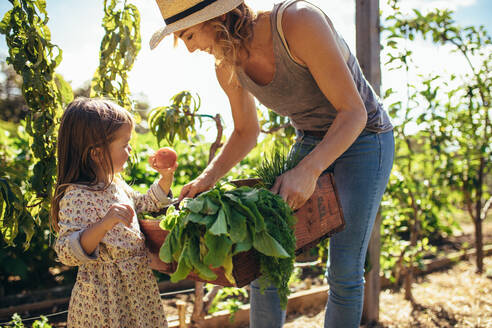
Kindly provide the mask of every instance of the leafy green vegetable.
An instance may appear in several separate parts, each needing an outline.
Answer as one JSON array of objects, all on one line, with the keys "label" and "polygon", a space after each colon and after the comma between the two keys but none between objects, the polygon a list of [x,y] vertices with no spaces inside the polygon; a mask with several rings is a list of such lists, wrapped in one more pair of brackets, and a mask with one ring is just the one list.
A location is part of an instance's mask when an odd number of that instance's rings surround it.
[{"label": "leafy green vegetable", "polygon": [[229,233],[230,237],[233,242],[240,242],[246,239],[246,235],[248,232],[246,228],[246,217],[240,213],[233,209],[231,209],[231,213],[229,222],[230,230],[229,228]]},{"label": "leafy green vegetable", "polygon": [[204,258],[204,263],[211,266],[215,268],[222,266],[227,254],[231,252],[232,242],[227,237],[223,236],[217,236],[210,233],[205,233],[205,243],[208,249],[209,250],[207,254]]},{"label": "leafy green vegetable", "polygon": [[262,285],[273,284],[278,288],[282,307],[286,306],[289,290],[287,285],[293,269],[295,245],[293,228],[295,221],[291,210],[280,197],[265,189],[255,189],[244,187],[226,191],[219,185],[211,190],[186,203],[181,211],[177,211],[173,208],[168,211],[160,226],[170,231],[160,250],[160,258],[166,263],[178,261],[177,270],[170,276],[173,282],[183,279],[192,271],[199,275],[202,279],[212,281],[218,278],[211,268],[223,267],[227,279],[234,285],[233,264],[232,257],[238,253],[254,249],[259,257]]},{"label": "leafy green vegetable", "polygon": [[253,243],[254,248],[266,255],[275,257],[284,258],[289,257],[289,255],[279,243],[269,234],[264,230],[256,234],[255,239]]},{"label": "leafy green vegetable", "polygon": [[276,179],[285,172],[295,167],[299,162],[301,158],[299,156],[297,152],[292,153],[288,154],[288,152],[284,150],[275,150],[270,153],[270,155],[265,157],[260,165],[256,171],[257,176],[260,178],[262,186],[267,189],[271,189],[274,184]]},{"label": "leafy green vegetable", "polygon": [[184,246],[178,261],[178,265],[176,270],[170,277],[172,282],[177,282],[186,278],[190,273],[192,269],[191,261],[190,260],[191,256],[189,256],[189,241],[187,241]]},{"label": "leafy green vegetable", "polygon": [[194,213],[199,213],[202,209],[204,205],[204,199],[193,199],[188,202],[185,207]]},{"label": "leafy green vegetable", "polygon": [[209,232],[215,235],[227,234],[227,225],[226,220],[225,213],[223,209],[221,209],[214,224],[210,227]]},{"label": "leafy green vegetable", "polygon": [[206,265],[200,260],[200,252],[199,239],[194,238],[191,242],[189,252],[190,257],[190,261],[193,266],[198,269],[199,277],[205,280],[213,281],[217,279],[217,275]]}]

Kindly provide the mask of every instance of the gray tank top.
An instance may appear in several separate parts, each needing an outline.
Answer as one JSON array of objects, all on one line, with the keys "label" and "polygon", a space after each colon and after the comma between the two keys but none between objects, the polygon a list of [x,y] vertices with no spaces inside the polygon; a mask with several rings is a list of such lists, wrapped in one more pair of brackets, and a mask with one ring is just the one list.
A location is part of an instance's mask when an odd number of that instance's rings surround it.
[{"label": "gray tank top", "polygon": [[[297,130],[327,131],[336,116],[337,112],[319,88],[308,68],[300,65],[292,59],[282,40],[277,27],[277,12],[283,4],[293,3],[287,0],[285,3],[275,4],[271,14],[271,22],[274,54],[275,60],[275,73],[271,82],[263,86],[256,83],[239,67],[237,71],[238,80],[244,88],[250,92],[264,105],[280,115],[289,117],[292,124]],[[384,110],[375,93],[364,77],[355,56],[350,52],[347,64],[367,111],[367,122],[365,130],[373,132],[386,132],[393,128],[388,115]]]}]

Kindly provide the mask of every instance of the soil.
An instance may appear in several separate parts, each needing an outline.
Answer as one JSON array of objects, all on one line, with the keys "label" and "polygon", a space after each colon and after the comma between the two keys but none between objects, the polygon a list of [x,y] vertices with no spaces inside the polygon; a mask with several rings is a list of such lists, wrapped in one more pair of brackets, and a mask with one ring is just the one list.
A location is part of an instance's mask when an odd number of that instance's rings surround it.
[{"label": "soil", "polygon": [[[391,328],[440,328],[455,327],[492,328],[492,257],[484,257],[484,274],[480,275],[476,274],[476,258],[472,257],[447,269],[418,277],[412,287],[413,303],[404,299],[404,290],[385,289],[380,292],[380,311],[379,324],[370,327]],[[439,254],[445,254],[473,246],[474,234],[473,224],[461,224],[462,232],[443,240],[441,244],[437,245]],[[316,328],[323,327],[324,311],[289,316],[283,328]],[[492,219],[490,215],[483,225],[484,245],[492,243]]]},{"label": "soil", "polygon": [[[475,257],[465,260],[448,269],[416,278],[412,291],[415,302],[413,303],[404,299],[404,291],[387,289],[382,291],[380,295],[380,322],[376,325],[360,327],[393,328],[444,328],[451,327],[488,328],[492,327],[492,256],[484,259],[485,268],[489,268],[489,272],[481,275],[476,274]],[[295,314],[288,316],[284,328],[318,328],[323,327],[324,311],[312,311],[301,315]],[[179,299],[188,302],[187,310],[191,313],[192,307],[193,295],[181,295],[176,298],[163,301],[169,319],[177,318],[176,301]],[[314,279],[313,286],[320,284],[319,280]]]},{"label": "soil", "polygon": [[[432,328],[461,327],[492,327],[492,263],[492,258],[488,257],[484,259],[485,268],[489,268],[489,274],[476,275],[474,258],[461,262],[449,269],[441,272],[437,272],[418,278],[412,290],[415,303],[405,300],[403,291],[383,290],[380,295],[380,323],[371,327],[391,328],[396,327],[400,328],[413,327]],[[323,327],[324,311],[313,313],[288,318],[285,328],[316,328]]]}]

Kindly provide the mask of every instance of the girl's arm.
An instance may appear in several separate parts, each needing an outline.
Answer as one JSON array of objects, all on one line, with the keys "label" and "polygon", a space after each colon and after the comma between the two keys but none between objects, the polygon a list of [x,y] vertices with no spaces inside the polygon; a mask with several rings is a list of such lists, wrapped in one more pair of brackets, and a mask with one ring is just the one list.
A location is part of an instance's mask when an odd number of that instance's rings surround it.
[{"label": "girl's arm", "polygon": [[230,103],[234,125],[234,130],[219,153],[201,174],[196,179],[184,186],[180,194],[179,199],[186,197],[193,197],[197,194],[213,187],[218,180],[228,172],[247,155],[256,144],[260,130],[253,96],[248,92],[242,88],[236,78],[231,78],[231,68],[221,65],[216,68],[217,78],[221,86],[228,97]]},{"label": "girl's arm", "polygon": [[64,264],[70,266],[78,266],[87,262],[97,260],[99,253],[98,246],[105,233],[111,229],[114,225],[120,222],[128,226],[131,221],[127,219],[133,211],[122,204],[118,210],[114,209],[109,211],[102,220],[98,216],[95,203],[93,201],[91,192],[79,189],[73,189],[67,191],[60,202],[59,221],[59,227],[58,236],[54,248],[60,261]]},{"label": "girl's arm", "polygon": [[130,228],[134,212],[132,207],[126,204],[113,204],[110,208],[105,216],[99,221],[93,224],[82,232],[80,238],[80,244],[86,254],[92,254],[108,231],[112,229],[116,224],[121,223]]},{"label": "girl's arm", "polygon": [[312,152],[303,159],[295,168],[278,178],[272,190],[280,194],[292,208],[300,208],[312,194],[318,177],[327,168],[352,144],[364,128],[367,120],[367,113],[363,102],[359,94],[338,43],[336,33],[325,15],[318,9],[311,5],[300,2],[287,7],[283,16],[282,25],[287,43],[294,59],[308,68],[325,96],[333,105],[337,111],[337,116],[323,139]]},{"label": "girl's arm", "polygon": [[170,188],[172,184],[175,171],[178,165],[176,164],[174,167],[166,169],[160,169],[151,164],[153,169],[159,172],[161,176],[159,180],[152,184],[146,194],[142,194],[134,190],[121,179],[121,183],[129,196],[133,199],[136,212],[138,213],[143,212],[156,212],[170,203],[171,199],[169,197]]}]

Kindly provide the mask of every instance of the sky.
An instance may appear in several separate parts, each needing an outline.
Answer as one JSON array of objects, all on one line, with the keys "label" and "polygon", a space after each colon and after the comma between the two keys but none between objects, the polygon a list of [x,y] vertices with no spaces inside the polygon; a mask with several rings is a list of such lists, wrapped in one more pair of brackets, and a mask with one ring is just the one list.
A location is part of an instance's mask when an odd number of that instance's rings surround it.
[{"label": "sky", "polygon": [[[152,0],[131,0],[140,11],[141,21],[142,48],[132,70],[129,74],[129,82],[132,95],[144,94],[151,108],[168,105],[171,97],[180,91],[187,90],[199,94],[202,101],[200,112],[213,115],[220,113],[225,122],[226,133],[231,131],[232,119],[227,98],[223,93],[215,77],[213,58],[209,54],[197,52],[189,54],[182,42],[174,49],[172,36],[167,38],[153,51],[149,49],[148,43],[154,31],[164,24],[156,3]],[[63,60],[56,70],[76,89],[91,79],[99,63],[99,47],[104,31],[101,25],[103,14],[103,0],[47,0],[47,8],[49,19],[48,26],[51,31],[52,42],[63,50]],[[455,11],[455,19],[460,26],[475,25],[485,25],[489,34],[492,34],[492,0],[400,0],[402,9],[409,12],[413,9],[424,11],[436,8],[446,8]],[[355,1],[341,0],[310,0],[324,10],[355,53]],[[422,69],[430,73],[465,67],[464,62],[455,55],[449,55],[449,49],[438,47],[423,41],[418,41],[413,47],[417,55],[415,60]],[[389,71],[382,65],[382,90],[401,84],[401,78]],[[246,0],[247,5],[259,10],[269,10],[276,1],[266,0]],[[0,58],[4,58],[8,53],[4,37],[0,34]],[[0,14],[1,18],[11,7],[10,2],[3,0],[0,3]],[[381,0],[381,10],[385,8],[386,0]]]}]

